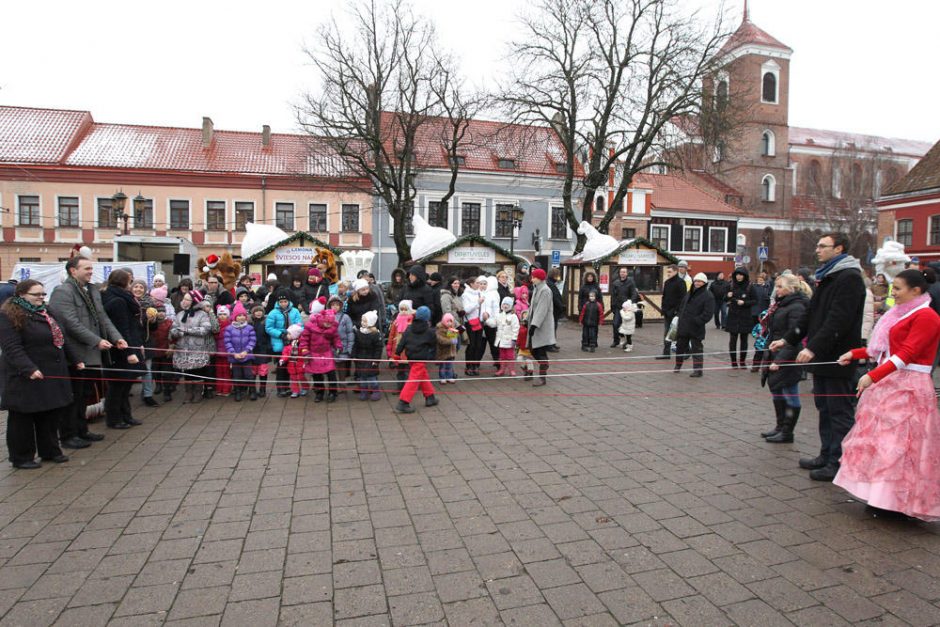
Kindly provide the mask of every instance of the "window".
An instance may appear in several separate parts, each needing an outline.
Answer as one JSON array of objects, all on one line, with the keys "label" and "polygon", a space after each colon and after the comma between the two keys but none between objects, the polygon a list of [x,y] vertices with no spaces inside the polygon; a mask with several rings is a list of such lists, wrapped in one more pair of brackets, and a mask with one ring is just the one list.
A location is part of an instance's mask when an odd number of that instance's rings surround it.
[{"label": "window", "polygon": [[568,234],[565,210],[563,206],[551,206],[550,239],[559,239],[561,240],[568,239]]},{"label": "window", "polygon": [[506,158],[499,158],[498,161],[498,167],[501,169],[507,169],[514,170],[516,167],[516,162],[514,159]]},{"label": "window", "polygon": [[324,233],[328,232],[327,219],[327,204],[310,203],[308,207],[309,211],[309,231],[313,233]]},{"label": "window", "polygon": [[428,201],[428,224],[435,227],[448,228],[448,206],[440,201]]},{"label": "window", "polygon": [[768,71],[763,74],[762,85],[762,101],[768,103],[777,103],[777,77],[775,73]]},{"label": "window", "polygon": [[940,245],[940,215],[935,215],[930,217],[929,245],[934,246]]},{"label": "window", "polygon": [[765,130],[762,134],[761,147],[761,152],[762,156],[775,156],[775,136],[773,132],[769,130]]},{"label": "window", "polygon": [[[37,257],[20,257],[19,260],[22,263],[39,263],[41,262],[41,258]],[[99,261],[101,261],[100,258]]]},{"label": "window", "polygon": [[669,245],[670,227],[667,225],[652,225],[650,229],[650,239],[655,245],[664,250],[669,250],[670,246]]},{"label": "window", "polygon": [[466,202],[462,203],[461,220],[461,235],[479,235],[480,231],[481,213],[481,203]]},{"label": "window", "polygon": [[80,226],[79,211],[79,201],[78,197],[58,197],[58,223],[60,227],[73,228],[77,228]]},{"label": "window", "polygon": [[720,114],[724,110],[728,102],[728,84],[727,80],[721,80],[718,84],[716,90],[716,108]]},{"label": "window", "polygon": [[466,165],[466,157],[462,155],[457,155],[449,158],[449,162],[452,167],[455,166],[460,167]]},{"label": "window", "polygon": [[30,226],[37,227],[41,226],[39,196],[34,195],[18,196],[18,222],[20,226]]},{"label": "window", "polygon": [[112,200],[109,196],[108,198],[97,198],[97,224],[98,228],[116,228],[117,224],[117,220],[112,209]]},{"label": "window", "polygon": [[686,226],[683,230],[683,250],[689,252],[701,252],[702,236],[703,227],[698,227],[694,226],[690,227]]},{"label": "window", "polygon": [[595,205],[594,209],[596,213],[605,213],[605,200],[603,196],[595,196]]},{"label": "window", "polygon": [[153,199],[146,199],[141,204],[142,206],[138,209],[135,202],[131,204],[134,212],[134,228],[145,229],[154,229]]},{"label": "window", "polygon": [[206,229],[214,231],[226,230],[226,207],[224,201],[206,201]]},{"label": "window", "polygon": [[285,231],[294,231],[294,203],[275,203],[275,225],[279,228]]},{"label": "window", "polygon": [[861,165],[857,163],[852,165],[852,175],[851,184],[852,194],[857,198],[861,197],[863,190],[863,173]]},{"label": "window", "polygon": [[[342,231],[348,233],[358,233],[360,230],[360,208],[358,204],[343,204],[341,208],[342,227]],[[408,221],[410,226],[411,221],[410,216]],[[413,233],[413,226],[409,229]]]},{"label": "window", "polygon": [[170,200],[170,229],[179,230],[188,230],[190,227],[190,204],[188,200]]},{"label": "window", "polygon": [[913,242],[913,221],[909,219],[896,221],[896,241],[905,246],[911,246]]},{"label": "window", "polygon": [[727,249],[727,229],[723,228],[709,228],[709,252],[725,252]]},{"label": "window", "polygon": [[628,240],[636,238],[636,228],[622,228],[622,240]]},{"label": "window", "polygon": [[556,173],[561,174],[567,174],[567,163],[556,163],[555,165],[555,169]]},{"label": "window", "polygon": [[414,206],[409,204],[409,205],[402,209],[405,234],[408,236],[414,235],[414,226],[413,222],[414,216]]},{"label": "window", "polygon": [[246,223],[254,221],[254,202],[235,202],[235,229],[238,231],[246,231]]},{"label": "window", "polygon": [[500,238],[511,238],[513,234],[513,222],[512,215],[515,205],[511,204],[495,204],[495,237]]},{"label": "window", "polygon": [[761,199],[765,202],[775,202],[775,191],[776,183],[775,179],[772,175],[768,174],[763,177],[761,185]]},{"label": "window", "polygon": [[822,177],[822,170],[820,162],[817,159],[810,162],[808,170],[806,190],[809,194],[815,196],[821,195],[822,187],[821,183]]}]

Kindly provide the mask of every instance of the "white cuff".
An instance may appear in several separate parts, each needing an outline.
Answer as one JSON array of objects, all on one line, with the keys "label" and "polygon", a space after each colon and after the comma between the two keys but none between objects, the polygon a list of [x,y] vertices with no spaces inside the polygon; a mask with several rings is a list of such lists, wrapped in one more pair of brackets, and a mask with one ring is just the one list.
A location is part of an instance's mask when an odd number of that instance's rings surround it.
[{"label": "white cuff", "polygon": [[893,362],[898,370],[903,369],[906,365],[904,361],[900,359],[897,355],[892,355],[889,359],[889,361]]}]

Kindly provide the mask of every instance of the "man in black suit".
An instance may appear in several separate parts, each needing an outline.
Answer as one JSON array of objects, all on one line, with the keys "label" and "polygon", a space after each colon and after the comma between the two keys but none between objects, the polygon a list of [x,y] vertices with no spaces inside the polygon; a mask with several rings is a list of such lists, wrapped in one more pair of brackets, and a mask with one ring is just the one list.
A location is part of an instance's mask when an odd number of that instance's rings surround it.
[{"label": "man in black suit", "polygon": [[678,274],[678,266],[673,264],[666,267],[665,272],[667,278],[663,286],[661,306],[664,320],[664,342],[663,353],[655,359],[671,359],[671,342],[665,339],[673,319],[678,313],[687,292],[687,285],[683,277]]}]

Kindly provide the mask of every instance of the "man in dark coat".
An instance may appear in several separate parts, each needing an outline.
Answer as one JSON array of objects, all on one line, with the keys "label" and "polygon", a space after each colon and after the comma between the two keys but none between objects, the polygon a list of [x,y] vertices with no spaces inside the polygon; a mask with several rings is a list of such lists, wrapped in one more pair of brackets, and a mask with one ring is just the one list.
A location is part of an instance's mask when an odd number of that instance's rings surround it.
[{"label": "man in dark coat", "polygon": [[[678,266],[673,264],[666,267],[665,272],[667,278],[663,285],[661,306],[664,322],[664,338],[669,330],[673,319],[678,313],[687,292],[686,282],[678,273]],[[656,357],[656,359],[669,359],[671,355],[671,342],[664,339],[663,354]]]},{"label": "man in dark coat", "polygon": [[719,272],[716,279],[710,284],[709,289],[715,301],[715,306],[714,319],[716,328],[724,328],[728,310],[727,299],[727,293],[730,289],[730,283],[725,277],[725,272]]},{"label": "man in dark coat", "polygon": [[[551,292],[552,298],[552,310],[554,321],[554,327],[557,333],[558,322],[565,317],[565,309],[564,300],[558,285],[562,278],[562,269],[555,267],[548,274],[545,282]],[[556,343],[546,349],[549,352],[558,352],[560,349]],[[530,303],[533,290],[531,283],[529,274],[525,274],[526,279],[530,281],[529,286],[529,295]]]},{"label": "man in dark coat", "polygon": [[14,279],[10,279],[9,281],[0,284],[0,305],[2,305],[6,300],[14,295],[16,286],[18,282]]},{"label": "man in dark coat", "polygon": [[224,288],[221,277],[217,275],[210,275],[207,280],[207,291],[204,298],[212,302],[213,306],[221,305],[232,306],[235,300],[233,294]]},{"label": "man in dark coat", "polygon": [[707,276],[700,272],[693,279],[692,290],[688,292],[684,298],[678,314],[676,364],[673,372],[679,372],[685,359],[691,354],[693,362],[693,371],[690,376],[695,378],[703,376],[703,343],[706,333],[706,327],[708,322],[712,317],[714,309],[714,299],[707,287]]},{"label": "man in dark coat", "polygon": [[626,267],[620,267],[618,271],[618,275],[613,281],[610,288],[611,310],[613,314],[613,341],[610,348],[619,346],[620,341],[621,309],[623,304],[626,300],[630,300],[635,304],[639,302],[639,293],[634,281],[630,278]]},{"label": "man in dark coat", "polygon": [[414,265],[408,269],[407,284],[402,293],[401,300],[411,300],[414,311],[421,306],[427,306],[432,313],[431,322],[432,326],[437,324],[441,318],[440,291],[433,288],[427,284],[427,274],[422,265]]},{"label": "man in dark coat", "polygon": [[820,455],[814,458],[802,458],[799,462],[800,467],[811,470],[810,479],[821,481],[832,481],[837,473],[842,452],[842,440],[854,424],[855,393],[853,388],[854,368],[835,365],[840,355],[862,345],[861,330],[866,293],[859,261],[845,252],[850,248],[848,237],[840,232],[821,236],[816,247],[816,254],[821,265],[815,273],[816,287],[811,300],[797,327],[786,334],[783,339],[773,342],[769,350],[776,351],[788,344],[795,346],[806,337],[806,345],[795,358],[798,363],[808,363],[813,375],[813,391],[815,405],[819,413]]}]

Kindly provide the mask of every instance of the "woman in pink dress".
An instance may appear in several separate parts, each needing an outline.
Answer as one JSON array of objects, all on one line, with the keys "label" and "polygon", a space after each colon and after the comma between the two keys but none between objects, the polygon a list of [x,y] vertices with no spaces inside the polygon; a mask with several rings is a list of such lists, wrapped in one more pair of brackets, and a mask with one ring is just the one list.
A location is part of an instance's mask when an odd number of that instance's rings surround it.
[{"label": "woman in pink dress", "polygon": [[929,280],[921,270],[910,269],[899,273],[892,282],[896,304],[881,317],[874,329],[868,347],[851,350],[840,357],[840,364],[847,365],[856,360],[870,358],[877,361],[878,366],[859,380],[858,387],[859,400],[855,425],[844,439],[841,466],[834,483],[865,502],[875,515],[896,517],[903,515],[927,521],[940,521],[940,417],[930,372],[940,339],[940,317],[930,307],[930,297],[926,294]]}]

